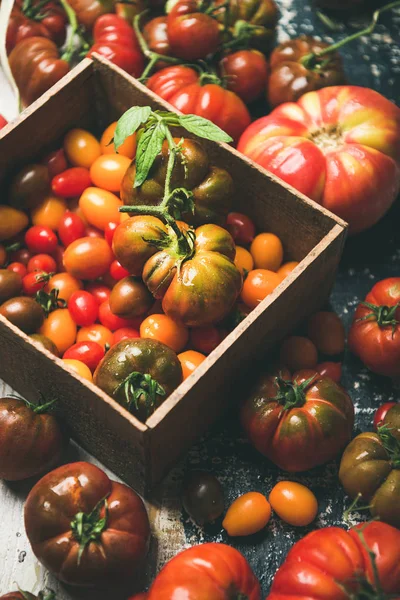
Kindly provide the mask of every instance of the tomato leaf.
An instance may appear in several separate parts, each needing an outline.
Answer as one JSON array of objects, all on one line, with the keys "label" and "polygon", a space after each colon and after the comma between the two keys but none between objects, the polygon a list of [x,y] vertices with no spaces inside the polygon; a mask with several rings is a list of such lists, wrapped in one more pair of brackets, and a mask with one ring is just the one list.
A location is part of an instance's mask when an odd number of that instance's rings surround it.
[{"label": "tomato leaf", "polygon": [[152,111],[149,106],[139,107],[133,107],[125,112],[119,120],[114,135],[114,146],[116,150],[122,145],[126,138],[136,132],[139,127],[148,120]]},{"label": "tomato leaf", "polygon": [[179,122],[187,131],[205,139],[215,141],[228,143],[233,141],[231,137],[215,124],[208,120],[193,114],[179,115]]},{"label": "tomato leaf", "polygon": [[137,148],[136,159],[136,173],[134,185],[135,188],[141,186],[146,179],[155,159],[160,152],[162,148],[163,143],[166,138],[166,126],[161,121],[144,131],[140,137]]}]

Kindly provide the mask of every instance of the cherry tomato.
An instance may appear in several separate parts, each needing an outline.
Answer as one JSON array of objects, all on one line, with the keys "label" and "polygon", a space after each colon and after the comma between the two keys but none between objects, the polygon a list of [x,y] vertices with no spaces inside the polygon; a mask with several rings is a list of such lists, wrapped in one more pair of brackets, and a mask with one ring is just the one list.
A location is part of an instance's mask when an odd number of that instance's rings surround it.
[{"label": "cherry tomato", "polygon": [[113,258],[113,254],[111,249],[105,239],[93,237],[83,237],[71,243],[66,249],[64,255],[64,264],[66,271],[75,277],[82,279],[92,280],[102,276],[108,270]]},{"label": "cherry tomato", "polygon": [[296,482],[286,481],[281,481],[273,487],[269,496],[269,501],[273,509],[281,519],[293,526],[305,526],[310,524],[316,517],[318,510],[318,504],[315,495],[305,486]]},{"label": "cherry tomato", "polygon": [[111,276],[114,280],[118,281],[125,278],[125,277],[129,276],[129,271],[128,271],[116,260],[115,260],[111,263],[109,271]]},{"label": "cherry tomato", "polygon": [[111,248],[114,235],[115,229],[119,226],[120,222],[120,221],[116,222],[109,222],[105,227],[104,232],[104,236]]},{"label": "cherry tomato", "polygon": [[254,268],[254,263],[253,258],[250,252],[244,248],[240,246],[236,246],[236,252],[234,261],[237,268],[241,271],[242,275],[245,275]]},{"label": "cherry tomato", "polygon": [[98,316],[99,308],[96,300],[89,292],[82,290],[73,293],[68,302],[68,309],[75,323],[80,326],[88,326],[93,324],[96,320]]},{"label": "cherry tomato", "polygon": [[140,334],[139,330],[136,329],[131,327],[123,327],[119,329],[118,329],[114,332],[113,345],[114,345],[123,340],[139,338]]},{"label": "cherry tomato", "polygon": [[22,280],[22,284],[23,290],[26,295],[33,296],[40,290],[44,288],[48,280],[48,276],[47,272],[43,271],[38,271],[34,272],[29,272],[24,276]]},{"label": "cherry tomato", "polygon": [[32,253],[26,248],[21,248],[12,252],[11,253],[9,258],[11,262],[16,262],[24,264],[26,267],[32,255]]},{"label": "cherry tomato", "polygon": [[183,486],[182,503],[185,510],[194,521],[201,526],[207,523],[211,523],[221,516],[224,510],[224,495],[222,486],[218,479],[211,473],[204,471],[195,470],[188,473],[185,477]]},{"label": "cherry tomato", "polygon": [[337,383],[340,383],[341,379],[342,371],[342,364],[339,362],[324,362],[318,364],[316,368],[317,372],[323,376],[327,376],[328,377]]},{"label": "cherry tomato", "polygon": [[345,332],[343,324],[340,318],[336,313],[327,311],[320,311],[311,316],[308,322],[308,337],[312,340],[319,351],[324,354],[329,355],[335,355],[343,352],[345,345]]},{"label": "cherry tomato", "polygon": [[92,185],[92,179],[89,170],[83,167],[72,167],[56,175],[52,180],[51,185],[53,193],[63,198],[70,198],[81,195],[85,189]]},{"label": "cherry tomato", "polygon": [[39,333],[47,337],[53,341],[61,355],[71,346],[73,345],[76,339],[77,331],[76,325],[67,309],[62,309],[60,308],[50,313],[39,330]]},{"label": "cherry tomato", "polygon": [[290,261],[290,262],[283,263],[281,267],[279,268],[277,272],[282,278],[282,279],[288,276],[294,269],[294,268],[298,266],[299,262],[294,261]]},{"label": "cherry tomato", "polygon": [[92,226],[88,225],[85,230],[85,235],[86,237],[97,238],[103,238],[103,232],[97,228]]},{"label": "cherry tomato", "polygon": [[186,346],[189,336],[187,328],[175,321],[166,315],[160,314],[153,314],[143,320],[140,326],[140,336],[143,338],[147,338],[157,340],[163,343],[178,353]]},{"label": "cherry tomato", "polygon": [[[108,126],[103,133],[100,142],[102,154],[114,154],[115,152],[114,144],[111,142],[114,136],[117,124],[117,120]],[[136,133],[127,137],[123,143],[118,149],[118,154],[128,157],[132,160],[136,154]]]},{"label": "cherry tomato", "polygon": [[113,344],[113,333],[107,328],[100,324],[96,324],[86,327],[82,327],[78,332],[76,342],[92,341],[97,343],[104,348],[110,348]]},{"label": "cherry tomato", "polygon": [[181,363],[183,375],[183,379],[185,379],[191,375],[197,368],[206,358],[206,356],[194,350],[188,350],[178,354],[178,358]]},{"label": "cherry tomato", "polygon": [[4,266],[7,260],[7,252],[4,246],[5,245],[0,244],[0,267]]},{"label": "cherry tomato", "polygon": [[90,169],[90,175],[94,185],[100,188],[113,192],[119,192],[124,175],[131,163],[131,160],[127,157],[120,154],[107,153],[98,157],[92,165]]},{"label": "cherry tomato", "polygon": [[58,243],[56,234],[49,227],[43,226],[35,225],[28,229],[25,235],[25,242],[28,248],[31,252],[36,254],[41,253],[52,254],[54,251]]},{"label": "cherry tomato", "polygon": [[53,257],[47,254],[37,254],[30,259],[28,263],[27,268],[28,273],[36,271],[44,271],[48,273],[56,272],[57,267],[56,262]]},{"label": "cherry tomato", "polygon": [[265,269],[276,272],[282,264],[283,256],[283,247],[281,241],[275,234],[269,233],[259,233],[253,240],[251,244],[250,250],[256,268]]},{"label": "cherry tomato", "polygon": [[49,177],[52,179],[56,175],[64,171],[68,168],[67,162],[63,148],[60,148],[46,156],[42,162],[48,169]]},{"label": "cherry tomato", "polygon": [[311,340],[305,337],[299,336],[291,336],[284,340],[280,349],[280,363],[285,366],[291,371],[297,371],[305,369],[312,369],[316,367],[318,360],[318,354],[317,349]]},{"label": "cherry tomato", "polygon": [[270,519],[271,515],[271,508],[270,504],[263,494],[256,492],[248,492],[235,500],[229,508],[223,521],[222,525],[230,536],[244,536],[251,535],[259,531],[265,527]]},{"label": "cherry tomato", "polygon": [[45,289],[46,293],[50,293],[52,289],[59,289],[59,298],[64,300],[68,302],[72,294],[78,290],[82,289],[83,285],[82,282],[68,273],[58,273],[51,277],[46,286]]},{"label": "cherry tomato", "polygon": [[80,377],[89,381],[92,381],[92,374],[89,368],[86,364],[79,360],[67,358],[63,358],[62,360],[67,367]]},{"label": "cherry tomato", "polygon": [[114,194],[109,191],[95,187],[89,187],[82,194],[79,201],[79,206],[84,216],[91,226],[92,225],[103,231],[105,229],[109,222],[119,222],[120,218],[119,208],[122,206],[122,201]]},{"label": "cherry tomato", "polygon": [[74,344],[69,348],[66,351],[63,356],[64,359],[72,359],[81,361],[83,363],[93,372],[105,354],[105,348],[96,342],[90,341],[82,341]]},{"label": "cherry tomato", "polygon": [[247,245],[251,243],[255,236],[255,226],[251,219],[248,216],[241,213],[232,212],[227,215],[227,229],[231,234],[235,242],[235,243]]},{"label": "cherry tomato", "polygon": [[57,269],[56,267],[56,272],[60,273],[65,272],[64,263],[63,265],[63,260],[65,249],[63,246],[59,245],[56,248],[55,252],[53,254],[54,260],[56,261]]},{"label": "cherry tomato", "polygon": [[108,300],[99,305],[99,320],[104,326],[112,331],[125,327],[129,327],[136,324],[136,320],[122,318],[112,313],[109,302]]},{"label": "cherry tomato", "polygon": [[87,284],[86,289],[95,299],[98,305],[99,305],[108,300],[111,293],[111,289],[105,285],[95,282]]},{"label": "cherry tomato", "polygon": [[261,96],[265,91],[267,83],[269,69],[266,57],[259,51],[252,49],[242,49],[224,57],[221,62],[221,70],[227,81],[227,88],[234,92],[247,104],[252,102]]},{"label": "cherry tomato", "polygon": [[192,328],[190,331],[190,345],[196,350],[206,355],[210,354],[221,342],[224,336],[221,330],[214,326],[208,326],[206,327]]},{"label": "cherry tomato", "polygon": [[78,214],[68,211],[66,211],[62,217],[59,224],[58,229],[58,234],[62,243],[67,247],[70,244],[76,240],[85,236],[85,225],[83,221]]},{"label": "cherry tomato", "polygon": [[88,131],[81,129],[71,129],[66,135],[64,139],[64,150],[68,160],[73,166],[82,167],[89,169],[92,164],[101,153],[100,145],[97,139]]},{"label": "cherry tomato", "polygon": [[274,291],[277,286],[281,283],[282,279],[277,273],[266,269],[254,269],[248,273],[247,277],[244,282],[241,294],[241,298],[248,307],[253,309],[266,297]]},{"label": "cherry tomato", "polygon": [[383,404],[376,410],[373,421],[374,430],[376,431],[382,422],[385,418],[388,412],[392,407],[397,405],[397,403],[395,402],[388,402]]},{"label": "cherry tomato", "polygon": [[31,210],[31,217],[33,225],[37,225],[47,227],[56,232],[58,228],[67,208],[65,200],[54,196],[46,196],[37,207]]},{"label": "cherry tomato", "polygon": [[0,129],[1,129],[7,125],[8,123],[8,122],[1,114],[0,117]]},{"label": "cherry tomato", "polygon": [[27,269],[25,265],[23,263],[19,262],[11,262],[7,267],[7,269],[16,273],[20,275],[21,279],[22,278],[27,274]]}]

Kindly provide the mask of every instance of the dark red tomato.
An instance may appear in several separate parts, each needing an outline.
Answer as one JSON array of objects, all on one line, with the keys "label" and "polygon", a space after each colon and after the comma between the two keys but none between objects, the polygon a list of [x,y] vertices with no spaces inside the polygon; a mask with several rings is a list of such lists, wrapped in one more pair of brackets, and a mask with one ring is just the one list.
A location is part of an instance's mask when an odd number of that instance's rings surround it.
[{"label": "dark red tomato", "polygon": [[42,162],[48,169],[49,176],[51,179],[55,176],[64,171],[68,168],[67,162],[63,148],[61,148],[52,152],[44,158]]},{"label": "dark red tomato", "polygon": [[8,122],[1,114],[0,117],[0,130],[8,124]]},{"label": "dark red tomato", "polygon": [[226,79],[228,89],[234,92],[246,103],[252,102],[265,93],[269,72],[268,63],[264,55],[260,52],[256,50],[239,50],[223,58],[220,64],[221,73]]},{"label": "dark red tomato", "polygon": [[[143,35],[150,50],[157,53],[157,54],[171,56],[172,52],[169,44],[167,28],[167,16],[160,16],[152,19],[147,23],[145,25],[143,29]],[[168,66],[168,63],[164,61],[158,61],[155,68],[159,69]]]},{"label": "dark red tomato", "polygon": [[65,250],[66,249],[62,246],[58,245],[53,255],[56,262],[57,266],[56,272],[59,273],[65,272],[65,268],[63,262],[63,258]]},{"label": "dark red tomato", "polygon": [[319,374],[323,376],[327,376],[337,383],[340,383],[341,379],[342,371],[342,364],[339,362],[324,362],[317,365],[316,369]]},{"label": "dark red tomato", "polygon": [[36,271],[44,271],[48,273],[56,272],[57,268],[57,264],[53,257],[47,254],[39,254],[34,256],[30,259],[28,263],[27,268],[28,273]]},{"label": "dark red tomato", "polygon": [[124,268],[119,262],[119,261],[116,260],[111,263],[110,268],[110,274],[113,279],[117,281],[118,281],[125,278],[125,277],[129,276],[129,271]]},{"label": "dark red tomato", "polygon": [[51,185],[53,193],[58,196],[64,198],[70,198],[81,195],[86,188],[90,187],[92,183],[89,170],[83,167],[72,167],[56,175],[52,180]]},{"label": "dark red tomato", "polygon": [[148,550],[150,529],[145,507],[139,496],[127,486],[113,481],[99,468],[85,461],[62,466],[43,477],[31,490],[25,504],[25,528],[34,553],[39,561],[63,583],[80,586],[109,585],[128,580],[140,573]]},{"label": "dark red tomato", "polygon": [[93,373],[99,363],[105,355],[105,349],[98,343],[91,341],[85,341],[81,342],[74,343],[64,354],[62,358],[78,360],[86,364],[91,371]]},{"label": "dark red tomato", "polygon": [[190,346],[196,350],[202,353],[207,355],[213,351],[220,343],[224,337],[220,329],[214,326],[203,327],[195,328],[191,329],[190,334]]},{"label": "dark red tomato", "polygon": [[106,225],[106,226],[104,230],[104,237],[109,244],[111,248],[114,235],[114,233],[116,229],[119,225],[119,223],[111,222]]},{"label": "dark red tomato", "polygon": [[86,286],[86,290],[94,297],[98,305],[99,305],[108,300],[111,293],[111,289],[107,286],[100,283],[95,282],[91,282]]},{"label": "dark red tomato", "polygon": [[120,16],[113,14],[106,14],[101,16],[96,20],[93,31],[93,35],[94,43],[87,56],[89,57],[95,52],[106,58],[127,72],[135,77],[139,77],[143,71],[144,67],[144,59],[133,28]]},{"label": "dark red tomato", "polygon": [[252,220],[246,215],[241,213],[235,212],[230,212],[227,217],[227,223],[226,227],[232,236],[236,244],[250,245],[253,240],[256,234],[255,226]]},{"label": "dark red tomato", "polygon": [[79,215],[70,211],[66,211],[61,219],[58,229],[58,234],[62,243],[66,246],[70,244],[74,241],[80,238],[85,236],[86,228],[84,223]]},{"label": "dark red tomato", "polygon": [[22,278],[27,274],[27,269],[26,267],[23,263],[19,262],[12,262],[14,263],[10,263],[7,267],[7,269],[16,273],[20,275],[21,279]]},{"label": "dark red tomato", "polygon": [[25,235],[25,242],[29,250],[33,253],[37,254],[41,253],[52,254],[56,249],[58,242],[56,234],[48,227],[35,225],[28,229]]},{"label": "dark red tomato", "polygon": [[6,37],[6,45],[7,55],[22,40],[30,37],[37,36],[50,39],[60,46],[64,43],[66,31],[66,15],[62,7],[55,2],[50,1],[44,2],[37,0],[30,1],[16,0],[9,20]]},{"label": "dark red tomato", "polygon": [[390,377],[400,377],[400,277],[393,277],[381,281],[374,285],[363,302],[359,304],[355,313],[348,337],[349,346],[352,352],[357,355],[370,370],[378,374]]},{"label": "dark red tomato", "polygon": [[98,316],[99,307],[95,298],[87,291],[79,290],[72,294],[68,302],[68,309],[74,322],[78,325],[83,327],[91,325],[95,322]]},{"label": "dark red tomato", "polygon": [[137,324],[137,320],[133,319],[127,319],[119,317],[111,312],[109,301],[108,300],[99,305],[99,320],[102,325],[112,331],[123,328],[128,327],[133,327]]},{"label": "dark red tomato", "polygon": [[11,253],[9,258],[11,262],[18,262],[24,264],[26,267],[32,255],[32,253],[26,248],[21,248],[17,250],[16,250]]},{"label": "dark red tomato", "polygon": [[247,128],[251,121],[249,112],[242,100],[234,93],[214,83],[207,83],[205,78],[201,79],[199,75],[195,70],[185,66],[180,65],[165,68],[152,75],[147,83],[147,87],[185,114],[195,114],[211,121],[233,138],[236,143],[246,127]]},{"label": "dark red tomato", "polygon": [[193,60],[204,59],[209,55],[215,53],[219,45],[220,39],[220,31],[218,23],[215,19],[204,13],[200,12],[200,3],[196,0],[180,0],[172,7],[167,19],[167,32],[170,49],[172,55],[187,61]]},{"label": "dark red tomato", "polygon": [[23,290],[26,295],[33,296],[39,291],[43,289],[48,281],[49,277],[48,273],[44,271],[37,271],[33,272],[30,272],[25,275],[22,280],[22,284]]},{"label": "dark red tomato", "polygon": [[376,410],[373,421],[374,430],[376,431],[381,424],[389,410],[394,406],[398,405],[397,404],[396,402],[388,402],[383,404]]},{"label": "dark red tomato", "polygon": [[123,327],[119,329],[118,329],[114,332],[114,336],[113,345],[114,345],[123,340],[139,338],[140,336],[139,330],[131,327]]}]

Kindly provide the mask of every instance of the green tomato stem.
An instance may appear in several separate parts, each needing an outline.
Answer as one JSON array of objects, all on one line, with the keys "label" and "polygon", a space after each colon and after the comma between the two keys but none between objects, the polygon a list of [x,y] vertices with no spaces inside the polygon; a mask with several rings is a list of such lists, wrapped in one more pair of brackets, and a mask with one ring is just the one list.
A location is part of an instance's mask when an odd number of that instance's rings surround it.
[{"label": "green tomato stem", "polygon": [[[82,512],[76,514],[74,518],[71,522],[71,528],[74,538],[79,542],[78,561],[77,560],[79,566],[84,551],[91,542],[96,542],[100,539],[102,532],[107,528],[108,510],[107,496],[100,500],[91,513],[87,514]],[[100,519],[100,511],[103,506],[105,510],[105,514],[104,517]]]},{"label": "green tomato stem", "polygon": [[151,50],[150,50],[141,30],[141,26],[140,26],[142,17],[148,13],[148,9],[139,14],[134,17],[133,26],[141,49],[143,53],[149,60],[149,62],[146,66],[139,79],[142,82],[146,80],[149,76],[157,63],[162,60],[169,63],[174,64],[181,64],[180,60],[174,57],[159,54]]},{"label": "green tomato stem", "polygon": [[81,48],[84,52],[88,51],[90,47],[88,43],[84,38],[80,30],[80,26],[77,19],[75,12],[66,0],[59,0],[66,13],[70,26],[70,30],[68,38],[66,49],[61,58],[67,62],[70,63],[76,51],[75,46],[75,35],[78,35],[80,39]]}]

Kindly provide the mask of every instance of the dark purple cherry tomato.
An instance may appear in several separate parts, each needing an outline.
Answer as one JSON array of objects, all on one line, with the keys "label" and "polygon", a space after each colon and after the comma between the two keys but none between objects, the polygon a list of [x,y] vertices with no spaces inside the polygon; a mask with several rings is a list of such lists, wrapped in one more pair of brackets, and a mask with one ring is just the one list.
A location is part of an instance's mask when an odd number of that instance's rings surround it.
[{"label": "dark purple cherry tomato", "polygon": [[210,473],[203,471],[192,471],[185,477],[182,501],[185,510],[194,521],[200,525],[211,522],[218,518],[224,512],[224,498],[223,489],[218,479]]},{"label": "dark purple cherry tomato", "polygon": [[397,405],[397,403],[395,402],[388,402],[383,404],[379,407],[375,413],[373,422],[374,430],[376,431],[381,423],[385,418],[388,412],[392,407]]},{"label": "dark purple cherry tomato", "polygon": [[76,324],[83,327],[92,325],[96,320],[98,316],[98,305],[94,297],[88,292],[80,289],[72,294],[68,302],[68,309],[73,320]]},{"label": "dark purple cherry tomato", "polygon": [[85,189],[92,185],[89,170],[83,167],[72,167],[53,177],[51,184],[53,193],[62,198],[70,198],[81,195]]},{"label": "dark purple cherry tomato", "polygon": [[71,243],[80,238],[85,236],[86,228],[84,222],[78,214],[66,210],[60,222],[58,229],[58,234],[62,243],[67,247]]},{"label": "dark purple cherry tomato", "polygon": [[24,264],[26,266],[32,256],[32,253],[26,248],[21,248],[12,252],[11,253],[9,257],[10,262],[16,262]]},{"label": "dark purple cherry tomato", "polygon": [[25,235],[25,242],[29,250],[33,253],[37,254],[41,253],[52,254],[56,249],[58,242],[56,234],[49,227],[43,226],[35,225],[28,229]]},{"label": "dark purple cherry tomato", "polygon": [[227,228],[236,243],[241,244],[247,245],[251,243],[254,238],[256,233],[254,224],[248,216],[241,213],[232,212],[227,215]]},{"label": "dark purple cherry tomato", "polygon": [[20,275],[21,279],[22,278],[27,274],[27,269],[25,265],[21,262],[11,262],[7,267],[7,269],[16,273]]},{"label": "dark purple cherry tomato", "polygon": [[25,275],[22,280],[22,285],[24,293],[29,296],[34,296],[36,293],[44,288],[49,278],[48,273],[44,271],[36,271],[34,272],[30,272]]},{"label": "dark purple cherry tomato", "polygon": [[28,274],[37,271],[44,271],[48,273],[55,273],[57,270],[57,266],[56,262],[53,257],[47,254],[37,254],[30,259],[28,263],[27,268]]},{"label": "dark purple cherry tomato", "polygon": [[331,379],[336,383],[340,383],[341,379],[342,371],[342,364],[339,362],[332,362],[328,361],[328,362],[319,363],[316,368],[317,371],[320,375],[329,377]]},{"label": "dark purple cherry tomato", "polygon": [[63,358],[79,360],[88,366],[89,369],[93,372],[105,354],[105,348],[96,342],[90,341],[84,341],[82,342],[77,342],[67,349],[63,356]]},{"label": "dark purple cherry tomato", "polygon": [[62,148],[61,149],[54,151],[45,157],[42,162],[48,169],[49,176],[51,179],[68,168],[68,166],[64,151]]}]

